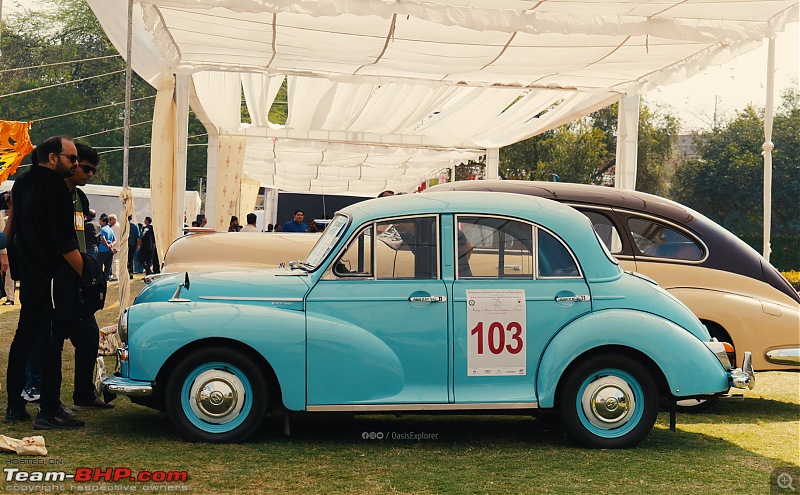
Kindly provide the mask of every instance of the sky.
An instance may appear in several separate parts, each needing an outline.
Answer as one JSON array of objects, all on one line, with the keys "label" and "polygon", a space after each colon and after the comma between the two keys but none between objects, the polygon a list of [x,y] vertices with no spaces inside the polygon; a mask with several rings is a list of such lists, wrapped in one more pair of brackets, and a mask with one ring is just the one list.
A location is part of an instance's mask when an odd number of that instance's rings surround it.
[{"label": "sky", "polygon": [[[767,44],[765,39],[764,45],[721,66],[709,68],[683,82],[662,86],[643,95],[644,100],[650,105],[665,105],[672,108],[672,113],[678,115],[682,124],[682,132],[711,128],[716,114],[717,122],[722,122],[735,116],[735,112],[751,104],[760,107],[764,106],[766,99],[767,59]],[[775,107],[780,106],[780,96],[784,89],[791,85],[797,87],[800,62],[800,32],[798,23],[792,23],[776,37]],[[30,8],[36,5],[36,0],[0,0],[3,6],[3,16],[22,5]]]}]

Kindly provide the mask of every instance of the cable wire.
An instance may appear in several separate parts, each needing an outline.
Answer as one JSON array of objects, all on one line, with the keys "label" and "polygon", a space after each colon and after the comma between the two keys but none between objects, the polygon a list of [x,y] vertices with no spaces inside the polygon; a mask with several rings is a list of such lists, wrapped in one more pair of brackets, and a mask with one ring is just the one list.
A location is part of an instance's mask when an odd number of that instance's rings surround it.
[{"label": "cable wire", "polygon": [[28,93],[45,89],[62,86],[75,83],[97,78],[120,73],[124,73],[125,70],[116,71],[107,73],[74,80],[64,82],[51,85],[34,88],[17,92],[0,95],[0,98]]},{"label": "cable wire", "polygon": [[[106,130],[94,133],[84,135],[73,138],[75,139],[80,139],[88,137],[115,131],[122,130],[126,127],[124,126],[119,127],[112,129]],[[134,124],[130,124],[130,127],[138,126],[148,124],[153,122],[152,119],[150,120]]]},{"label": "cable wire", "polygon": [[[37,122],[68,116],[100,109],[114,106],[123,105],[125,102],[119,102],[87,109],[66,113],[64,114],[36,119]],[[132,102],[155,98],[155,95],[151,96],[131,100]]]},{"label": "cable wire", "polygon": [[69,64],[91,61],[112,58],[121,57],[118,53],[117,55],[113,55],[83,59],[70,61],[45,64],[34,66],[6,69],[0,70],[0,74],[10,72],[48,67]]}]

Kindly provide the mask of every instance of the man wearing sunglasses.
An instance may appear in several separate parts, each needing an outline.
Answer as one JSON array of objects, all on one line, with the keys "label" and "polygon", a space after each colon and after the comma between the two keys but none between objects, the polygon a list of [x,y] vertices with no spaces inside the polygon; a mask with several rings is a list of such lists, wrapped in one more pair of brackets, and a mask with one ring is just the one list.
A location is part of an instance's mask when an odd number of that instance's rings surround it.
[{"label": "man wearing sunglasses", "polygon": [[41,355],[42,385],[40,402],[41,408],[34,425],[34,429],[74,429],[84,426],[84,422],[72,418],[62,407],[60,399],[62,338],[55,332],[51,285],[58,273],[71,270],[80,277],[83,270],[83,263],[74,227],[74,214],[70,192],[64,181],[78,162],[77,149],[71,138],[64,136],[54,136],[42,142],[32,154],[32,167],[16,181],[12,190],[14,201],[11,218],[13,232],[20,256],[20,301],[22,305],[17,330],[9,350],[7,374],[7,406],[4,423],[14,423],[30,420],[30,415],[25,409],[26,401],[21,396],[25,380],[25,368],[34,343],[40,335],[43,340]]}]

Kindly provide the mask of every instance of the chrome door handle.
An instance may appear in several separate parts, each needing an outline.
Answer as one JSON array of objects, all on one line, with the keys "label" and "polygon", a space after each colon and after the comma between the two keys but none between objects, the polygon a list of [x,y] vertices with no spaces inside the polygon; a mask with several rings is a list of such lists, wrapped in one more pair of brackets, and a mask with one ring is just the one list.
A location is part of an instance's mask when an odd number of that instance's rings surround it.
[{"label": "chrome door handle", "polygon": [[424,297],[410,297],[407,299],[411,302],[446,302],[447,298],[444,296],[426,296]]},{"label": "chrome door handle", "polygon": [[560,297],[555,297],[555,302],[585,302],[590,300],[590,295],[574,295],[576,296]]}]

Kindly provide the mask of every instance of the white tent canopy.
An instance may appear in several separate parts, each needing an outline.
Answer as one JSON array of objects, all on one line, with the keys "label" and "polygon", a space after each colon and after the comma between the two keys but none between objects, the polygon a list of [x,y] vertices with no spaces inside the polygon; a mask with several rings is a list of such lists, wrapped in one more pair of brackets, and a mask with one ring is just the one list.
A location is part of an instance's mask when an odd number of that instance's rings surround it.
[{"label": "white tent canopy", "polygon": [[[799,17],[797,0],[612,0],[608,1],[540,0],[137,0],[134,6],[132,64],[137,73],[161,90],[171,91],[178,80],[176,99],[190,98],[193,109],[209,130],[210,151],[209,188],[226,164],[242,160],[241,169],[226,172],[237,181],[249,177],[269,186],[313,190],[316,185],[335,184],[335,190],[367,187],[363,179],[390,165],[402,168],[401,176],[373,182],[375,187],[435,173],[443,163],[469,159],[484,150],[505,146],[578,118],[626,96],[635,96],[657,86],[682,81],[710,65],[718,65],[756,47]],[[127,0],[87,0],[114,44],[124,53]],[[285,76],[289,93],[288,119],[284,126],[269,122],[266,115]],[[373,151],[354,152],[339,163],[327,161],[339,153],[342,145],[364,146]],[[407,160],[420,149],[426,149],[429,166]],[[241,97],[245,97],[251,123],[242,123]]]}]

